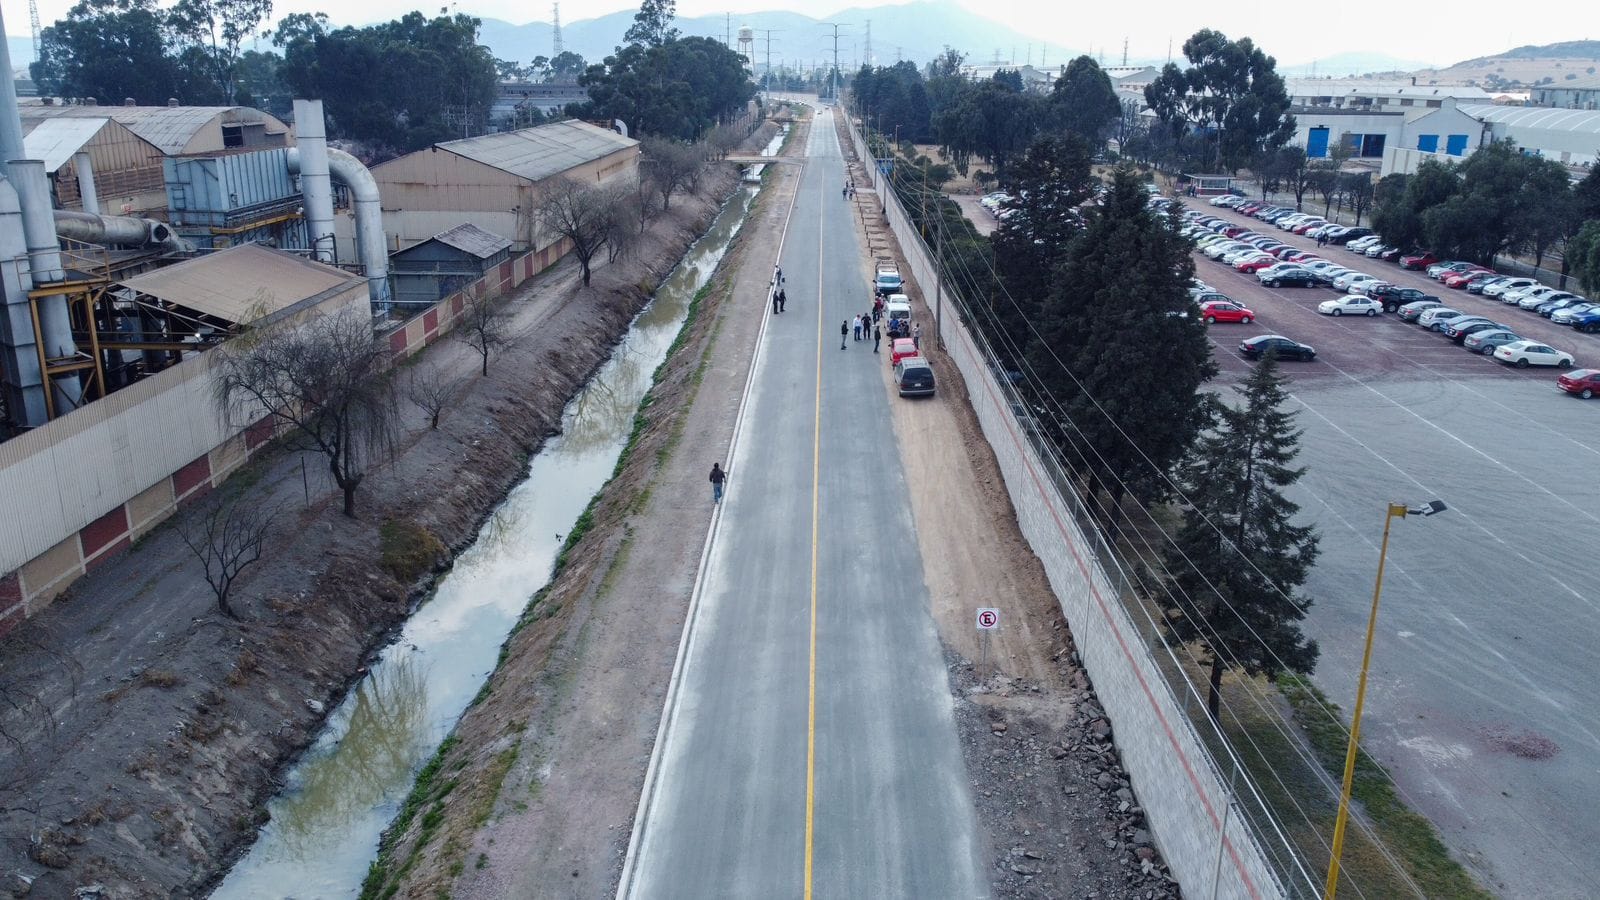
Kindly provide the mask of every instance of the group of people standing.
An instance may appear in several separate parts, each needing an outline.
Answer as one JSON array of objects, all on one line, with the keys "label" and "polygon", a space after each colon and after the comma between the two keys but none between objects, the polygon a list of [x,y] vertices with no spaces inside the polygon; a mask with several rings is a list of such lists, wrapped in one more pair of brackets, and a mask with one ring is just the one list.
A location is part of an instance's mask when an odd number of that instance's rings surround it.
[{"label": "group of people standing", "polygon": [[874,345],[873,352],[878,354],[882,336],[882,330],[877,321],[879,316],[878,310],[855,317],[841,324],[841,350],[846,349],[846,337],[853,335],[855,341],[871,340]]}]

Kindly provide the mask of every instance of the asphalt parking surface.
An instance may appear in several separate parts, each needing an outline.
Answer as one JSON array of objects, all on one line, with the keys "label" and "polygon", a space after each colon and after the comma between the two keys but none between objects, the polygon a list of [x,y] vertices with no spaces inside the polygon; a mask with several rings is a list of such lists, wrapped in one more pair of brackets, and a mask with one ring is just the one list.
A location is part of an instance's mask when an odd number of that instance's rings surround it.
[{"label": "asphalt parking surface", "polygon": [[[1301,463],[1308,469],[1293,496],[1322,535],[1322,554],[1306,588],[1315,601],[1305,627],[1323,648],[1315,681],[1347,710],[1352,707],[1386,504],[1443,499],[1451,508],[1444,516],[1395,521],[1363,728],[1363,745],[1390,769],[1406,798],[1439,826],[1450,848],[1503,896],[1600,897],[1600,882],[1589,864],[1600,838],[1600,676],[1594,664],[1600,606],[1600,570],[1591,536],[1600,525],[1600,401],[1580,401],[1556,390],[1554,369],[1511,369],[1391,315],[1324,317],[1314,307],[1337,292],[1324,289],[1266,289],[1256,280],[1197,254],[1197,276],[1258,314],[1253,325],[1211,325],[1222,384],[1236,383],[1251,365],[1236,353],[1240,338],[1274,332],[1317,348],[1316,362],[1284,362],[1303,430]],[[1342,265],[1437,295],[1455,309],[1484,315],[1574,355],[1578,365],[1600,366],[1600,335],[1580,334],[1512,306],[1444,287],[1421,274],[1329,246],[1320,255]],[[1315,242],[1201,203],[1197,207],[1313,251]]]}]

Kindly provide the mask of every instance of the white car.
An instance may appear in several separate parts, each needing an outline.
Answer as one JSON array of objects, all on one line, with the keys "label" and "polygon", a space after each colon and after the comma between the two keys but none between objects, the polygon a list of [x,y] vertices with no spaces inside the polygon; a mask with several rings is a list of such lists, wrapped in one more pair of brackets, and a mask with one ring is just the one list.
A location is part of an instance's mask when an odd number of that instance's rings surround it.
[{"label": "white car", "polygon": [[1349,242],[1345,245],[1346,249],[1352,252],[1363,252],[1368,248],[1382,243],[1381,237],[1377,235],[1370,235]]},{"label": "white car", "polygon": [[1521,309],[1532,310],[1552,299],[1559,299],[1563,296],[1572,296],[1551,287],[1543,286],[1542,287],[1523,291],[1517,293],[1518,305]]},{"label": "white car", "polygon": [[1208,245],[1201,252],[1210,259],[1216,260],[1221,258],[1225,254],[1240,249],[1242,246],[1239,241],[1231,240],[1218,241]]},{"label": "white car", "polygon": [[1359,275],[1349,281],[1345,289],[1348,294],[1367,294],[1374,288],[1382,286],[1388,286],[1387,282],[1372,276]]},{"label": "white car", "polygon": [[1462,315],[1461,311],[1444,306],[1435,306],[1424,311],[1415,321],[1419,326],[1433,330],[1439,330],[1443,327],[1440,321]]},{"label": "white car", "polygon": [[1482,292],[1482,296],[1504,300],[1508,294],[1538,285],[1537,281],[1531,278],[1521,277],[1515,277],[1485,286]]},{"label": "white car", "polygon": [[1494,352],[1493,359],[1522,369],[1531,365],[1552,366],[1563,368],[1572,366],[1575,362],[1572,355],[1534,341],[1517,341],[1499,346]]},{"label": "white car", "polygon": [[1365,275],[1367,274],[1354,271],[1349,271],[1335,276],[1333,280],[1333,286],[1337,289],[1343,291],[1347,289],[1352,282],[1358,279],[1374,280],[1375,276]]},{"label": "white car", "polygon": [[1321,302],[1317,307],[1318,313],[1337,317],[1347,314],[1354,315],[1377,316],[1382,310],[1382,305],[1377,300],[1361,295],[1347,295],[1347,296]]},{"label": "white car", "polygon": [[1385,254],[1395,249],[1392,245],[1387,245],[1379,243],[1368,247],[1363,252],[1364,256],[1375,259],[1380,258]]}]

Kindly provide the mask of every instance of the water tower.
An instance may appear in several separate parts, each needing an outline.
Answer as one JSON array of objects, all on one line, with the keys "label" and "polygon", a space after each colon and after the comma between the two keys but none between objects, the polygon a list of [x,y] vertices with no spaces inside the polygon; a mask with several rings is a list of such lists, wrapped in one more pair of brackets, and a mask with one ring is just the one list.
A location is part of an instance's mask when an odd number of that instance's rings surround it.
[{"label": "water tower", "polygon": [[741,26],[738,30],[738,53],[744,61],[746,68],[753,72],[754,68],[754,30],[749,26]]}]

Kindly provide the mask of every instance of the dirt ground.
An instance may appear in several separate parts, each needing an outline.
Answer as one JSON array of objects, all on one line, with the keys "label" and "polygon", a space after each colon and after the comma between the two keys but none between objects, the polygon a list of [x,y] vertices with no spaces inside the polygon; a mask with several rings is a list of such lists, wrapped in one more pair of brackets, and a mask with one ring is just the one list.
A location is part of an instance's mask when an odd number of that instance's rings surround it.
[{"label": "dirt ground", "polygon": [[[907,283],[916,319],[923,324],[922,352],[934,365],[939,394],[930,400],[895,400],[894,428],[906,474],[933,617],[946,648],[958,728],[980,821],[989,842],[991,888],[998,897],[1177,897],[1179,890],[1159,858],[1113,743],[1111,728],[1077,659],[1071,633],[1039,562],[1019,530],[995,457],[982,433],[955,365],[933,340],[933,317],[916,284]],[[891,254],[910,272],[879,211],[876,194],[860,192],[861,224],[876,255]],[[1003,625],[983,648],[974,622],[977,607],[1001,608]],[[850,141],[841,121],[840,139],[849,157]],[[895,390],[885,366],[884,388]]]},{"label": "dirt ground", "polygon": [[[469,543],[485,516],[523,472],[527,457],[558,429],[563,406],[599,365],[647,298],[639,286],[660,280],[710,220],[737,176],[725,166],[703,180],[697,196],[678,199],[626,259],[597,268],[591,286],[581,287],[575,261],[564,261],[521,287],[507,302],[512,343],[480,378],[477,355],[463,343],[444,340],[421,355],[459,385],[438,430],[429,430],[421,411],[407,406],[396,452],[371,472],[358,499],[359,520],[344,519],[322,461],[282,448],[271,450],[223,487],[281,509],[262,562],[239,578],[233,598],[241,619],[222,617],[170,522],[74,585],[69,594],[0,643],[0,685],[22,703],[0,709],[0,896],[143,898],[196,896],[246,847],[279,772],[304,747],[376,650],[426,591],[433,574],[405,581],[381,566],[379,528],[386,521],[416,526],[453,551]],[[435,572],[451,553],[438,553]]]}]

